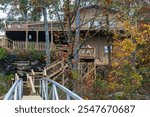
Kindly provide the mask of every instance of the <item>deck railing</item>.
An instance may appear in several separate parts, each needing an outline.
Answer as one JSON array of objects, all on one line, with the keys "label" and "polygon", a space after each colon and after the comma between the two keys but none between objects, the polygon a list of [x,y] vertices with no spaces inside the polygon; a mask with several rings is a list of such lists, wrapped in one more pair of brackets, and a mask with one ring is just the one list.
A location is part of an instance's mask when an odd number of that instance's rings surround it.
[{"label": "deck railing", "polygon": [[6,36],[1,36],[3,37],[0,37],[0,46],[5,48],[8,49],[13,50],[14,48],[14,43],[11,39],[4,37]]},{"label": "deck railing", "polygon": [[37,42],[39,43],[35,42],[31,42],[21,41],[14,41],[14,50],[25,50],[29,51],[30,50],[43,51],[45,50],[45,42]]},{"label": "deck railing", "polygon": [[[62,99],[66,100],[64,99],[70,100],[74,100],[72,99],[77,100],[83,100],[81,97],[71,91],[65,87],[54,81],[46,78],[44,78],[40,80],[40,92],[41,96],[43,99],[44,100],[58,100]],[[64,95],[65,98],[62,98],[61,94],[64,93],[65,97]]]},{"label": "deck railing", "polygon": [[79,58],[95,58],[96,57],[96,53],[95,48],[81,48],[79,51]]},{"label": "deck railing", "polygon": [[[22,30],[44,30],[44,26],[43,22],[37,22],[27,21],[29,22],[21,21],[8,21],[10,22],[6,22],[5,29],[8,30],[14,31],[17,30],[15,31]],[[59,23],[61,22],[55,21],[50,21],[52,22],[48,22],[48,26],[49,30],[62,30],[61,28],[61,24],[64,28],[65,25],[65,22]]]}]

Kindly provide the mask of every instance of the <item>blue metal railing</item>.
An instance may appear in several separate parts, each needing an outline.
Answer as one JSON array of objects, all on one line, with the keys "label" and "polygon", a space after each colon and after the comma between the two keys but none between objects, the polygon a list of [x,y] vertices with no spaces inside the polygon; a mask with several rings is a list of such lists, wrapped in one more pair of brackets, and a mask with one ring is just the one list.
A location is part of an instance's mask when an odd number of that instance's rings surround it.
[{"label": "blue metal railing", "polygon": [[16,80],[14,84],[12,86],[8,92],[5,96],[3,100],[21,100],[23,95],[23,80],[21,79],[17,79],[19,80]]},{"label": "blue metal railing", "polygon": [[[46,78],[44,78],[40,80],[40,94],[44,101],[45,100],[60,100],[61,94],[63,91],[64,95],[65,93],[65,99],[70,100],[74,100],[72,99],[77,100],[83,100],[81,97],[71,91],[65,87],[54,81]],[[58,91],[58,89],[61,90],[62,91],[60,94],[60,91]]]}]

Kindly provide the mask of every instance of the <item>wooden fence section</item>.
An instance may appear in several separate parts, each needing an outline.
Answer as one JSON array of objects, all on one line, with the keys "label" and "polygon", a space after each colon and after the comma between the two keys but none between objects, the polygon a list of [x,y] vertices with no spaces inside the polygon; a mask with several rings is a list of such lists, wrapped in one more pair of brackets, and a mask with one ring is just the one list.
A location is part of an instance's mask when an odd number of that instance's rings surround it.
[{"label": "wooden fence section", "polygon": [[32,50],[39,51],[44,51],[45,49],[45,42],[41,42],[35,43],[37,42],[32,42],[18,41],[14,41],[14,50],[24,50],[28,51]]},{"label": "wooden fence section", "polygon": [[12,51],[31,51],[29,50],[34,51],[32,50],[39,51],[44,51],[45,49],[45,42],[33,42],[19,41],[12,41],[12,40],[7,38],[3,36],[1,36],[0,39],[0,47],[2,47],[9,51],[9,50]]}]

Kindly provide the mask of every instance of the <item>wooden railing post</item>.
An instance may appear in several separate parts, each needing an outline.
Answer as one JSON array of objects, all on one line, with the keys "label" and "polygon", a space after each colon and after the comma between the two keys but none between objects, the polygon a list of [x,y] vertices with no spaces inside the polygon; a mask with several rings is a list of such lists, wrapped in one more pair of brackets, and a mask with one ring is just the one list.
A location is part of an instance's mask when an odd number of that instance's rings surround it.
[{"label": "wooden railing post", "polygon": [[[32,91],[33,94],[37,93],[36,92],[34,84],[34,81],[32,77],[31,76],[30,77],[28,73],[27,76],[27,80],[30,84]],[[29,84],[28,83],[28,85],[29,85]]]},{"label": "wooden railing post", "polygon": [[28,22],[26,22],[26,41],[25,46],[25,50],[28,50]]},{"label": "wooden railing post", "polygon": [[33,83],[34,85],[35,79],[34,80],[35,73],[33,69],[32,68],[31,70],[33,77],[32,76]]},{"label": "wooden railing post", "polygon": [[15,74],[15,80],[18,80],[19,78],[18,74],[16,72]]},{"label": "wooden railing post", "polygon": [[47,76],[46,69],[44,67],[43,74],[45,76]]}]

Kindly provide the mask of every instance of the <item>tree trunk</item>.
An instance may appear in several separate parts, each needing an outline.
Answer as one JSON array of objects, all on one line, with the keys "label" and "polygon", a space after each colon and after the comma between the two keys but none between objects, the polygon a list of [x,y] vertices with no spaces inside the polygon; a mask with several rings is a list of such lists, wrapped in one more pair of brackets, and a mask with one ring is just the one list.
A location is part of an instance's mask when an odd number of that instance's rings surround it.
[{"label": "tree trunk", "polygon": [[48,26],[47,13],[46,8],[43,7],[43,11],[44,23],[45,39],[46,40],[45,45],[46,59],[46,66],[50,64],[50,47],[49,34]]},{"label": "tree trunk", "polygon": [[78,67],[78,52],[77,52],[79,48],[79,44],[80,32],[80,27],[79,29],[80,25],[80,11],[79,7],[80,3],[80,0],[76,0],[76,3],[78,8],[76,12],[76,33],[75,38],[74,49],[74,53],[76,53],[74,57],[75,62],[74,65],[74,69],[77,69]]}]

